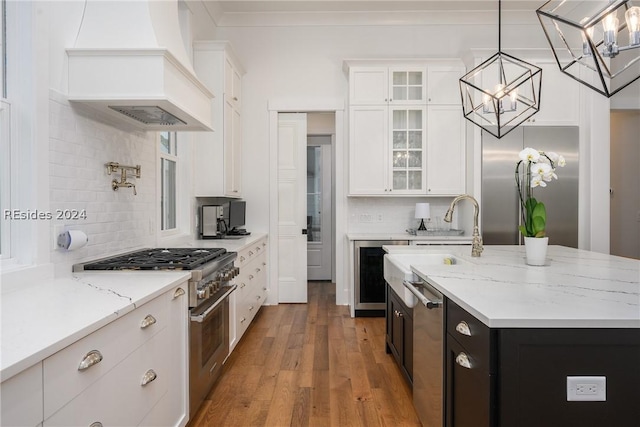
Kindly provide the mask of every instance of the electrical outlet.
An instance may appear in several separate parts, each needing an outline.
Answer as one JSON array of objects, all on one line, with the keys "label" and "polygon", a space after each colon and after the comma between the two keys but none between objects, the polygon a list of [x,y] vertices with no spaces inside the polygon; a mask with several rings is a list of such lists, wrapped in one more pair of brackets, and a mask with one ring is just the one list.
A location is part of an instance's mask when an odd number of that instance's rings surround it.
[{"label": "electrical outlet", "polygon": [[383,222],[383,214],[379,213],[378,213],[376,217],[377,222]]},{"label": "electrical outlet", "polygon": [[589,377],[585,376],[567,376],[567,401],[606,401],[606,377],[602,376],[593,376]]},{"label": "electrical outlet", "polygon": [[359,222],[372,222],[372,215],[370,214],[360,214],[359,217]]}]

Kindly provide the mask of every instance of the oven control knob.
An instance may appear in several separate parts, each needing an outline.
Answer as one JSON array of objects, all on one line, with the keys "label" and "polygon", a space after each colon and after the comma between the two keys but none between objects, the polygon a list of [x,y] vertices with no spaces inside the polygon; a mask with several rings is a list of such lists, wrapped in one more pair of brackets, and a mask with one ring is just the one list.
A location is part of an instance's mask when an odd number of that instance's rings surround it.
[{"label": "oven control knob", "polygon": [[239,267],[233,267],[234,273],[235,276],[239,275],[240,271]]},{"label": "oven control knob", "polygon": [[208,288],[202,288],[197,290],[197,295],[198,299],[201,299],[208,298],[209,295]]}]

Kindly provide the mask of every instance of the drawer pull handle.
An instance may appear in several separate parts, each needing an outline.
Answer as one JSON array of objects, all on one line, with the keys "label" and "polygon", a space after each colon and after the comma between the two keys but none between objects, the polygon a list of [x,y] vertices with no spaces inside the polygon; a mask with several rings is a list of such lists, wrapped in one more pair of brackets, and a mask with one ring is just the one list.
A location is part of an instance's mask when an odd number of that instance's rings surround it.
[{"label": "drawer pull handle", "polygon": [[258,273],[262,270],[260,268],[256,268],[256,273]]},{"label": "drawer pull handle", "polygon": [[248,255],[249,253],[249,256],[253,256],[254,255],[253,251],[249,251]]},{"label": "drawer pull handle", "polygon": [[244,282],[240,284],[240,288],[244,288],[246,285]]},{"label": "drawer pull handle", "polygon": [[258,300],[258,302],[261,298],[261,297],[259,294],[257,297],[256,295],[256,300]]},{"label": "drawer pull handle", "polygon": [[241,256],[240,259],[241,262],[244,262],[245,261],[245,257],[243,256]]},{"label": "drawer pull handle", "polygon": [[78,370],[81,371],[85,370],[98,363],[102,361],[103,357],[101,353],[97,350],[92,350],[86,354],[81,362],[78,367]]},{"label": "drawer pull handle", "polygon": [[250,306],[249,309],[249,311],[252,311],[254,308],[254,306]]},{"label": "drawer pull handle", "polygon": [[180,288],[177,288],[175,292],[174,291],[173,299],[175,299],[181,296],[185,295],[185,293],[184,289]]},{"label": "drawer pull handle", "polygon": [[467,336],[471,336],[471,333],[469,325],[464,321],[460,321],[456,326],[456,331],[463,335]]},{"label": "drawer pull handle", "polygon": [[471,363],[469,358],[467,354],[463,352],[461,352],[456,358],[455,360],[457,364],[467,369],[471,369]]},{"label": "drawer pull handle", "polygon": [[157,374],[156,373],[153,369],[149,369],[144,375],[142,378],[141,386],[145,386],[152,382],[157,378]]},{"label": "drawer pull handle", "polygon": [[246,320],[247,319],[243,317],[242,319],[241,317],[240,323],[244,323]]},{"label": "drawer pull handle", "polygon": [[141,322],[140,327],[141,329],[145,329],[152,325],[156,323],[156,320],[152,315],[148,314]]},{"label": "drawer pull handle", "polygon": [[103,427],[103,424],[100,422],[95,422],[91,423],[89,427]]},{"label": "drawer pull handle", "polygon": [[253,275],[249,275],[249,280],[251,280],[255,277]]},{"label": "drawer pull handle", "polygon": [[403,317],[403,313],[399,312],[398,310],[394,310],[394,312],[395,316],[399,318],[399,317]]}]

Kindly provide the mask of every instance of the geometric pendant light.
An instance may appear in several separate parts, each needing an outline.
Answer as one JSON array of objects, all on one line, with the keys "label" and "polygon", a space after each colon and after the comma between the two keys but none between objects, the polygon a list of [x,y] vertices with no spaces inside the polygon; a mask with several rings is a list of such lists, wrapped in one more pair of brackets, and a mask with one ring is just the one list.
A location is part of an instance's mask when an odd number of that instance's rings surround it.
[{"label": "geometric pendant light", "polygon": [[629,0],[553,0],[547,2],[536,11],[539,20],[561,71],[606,97],[610,97],[640,78],[640,7],[632,5]]},{"label": "geometric pendant light", "polygon": [[462,100],[463,112],[465,118],[498,138],[502,137],[539,111],[541,86],[542,70],[538,67],[501,51],[501,1],[499,1],[498,12],[498,52],[462,77],[459,82]]}]

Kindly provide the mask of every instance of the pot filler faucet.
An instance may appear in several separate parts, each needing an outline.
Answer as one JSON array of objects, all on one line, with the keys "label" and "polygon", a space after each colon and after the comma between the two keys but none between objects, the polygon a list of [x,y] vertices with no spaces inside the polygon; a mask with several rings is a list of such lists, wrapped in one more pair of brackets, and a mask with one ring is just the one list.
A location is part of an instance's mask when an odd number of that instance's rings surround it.
[{"label": "pot filler faucet", "polygon": [[456,197],[451,203],[449,208],[446,213],[444,217],[444,221],[448,222],[452,222],[452,216],[454,209],[455,205],[460,201],[464,199],[468,199],[473,203],[474,207],[474,222],[472,246],[472,257],[480,257],[483,250],[482,239],[479,233],[478,222],[479,210],[479,206],[477,200],[473,197],[467,194],[463,194]]}]

